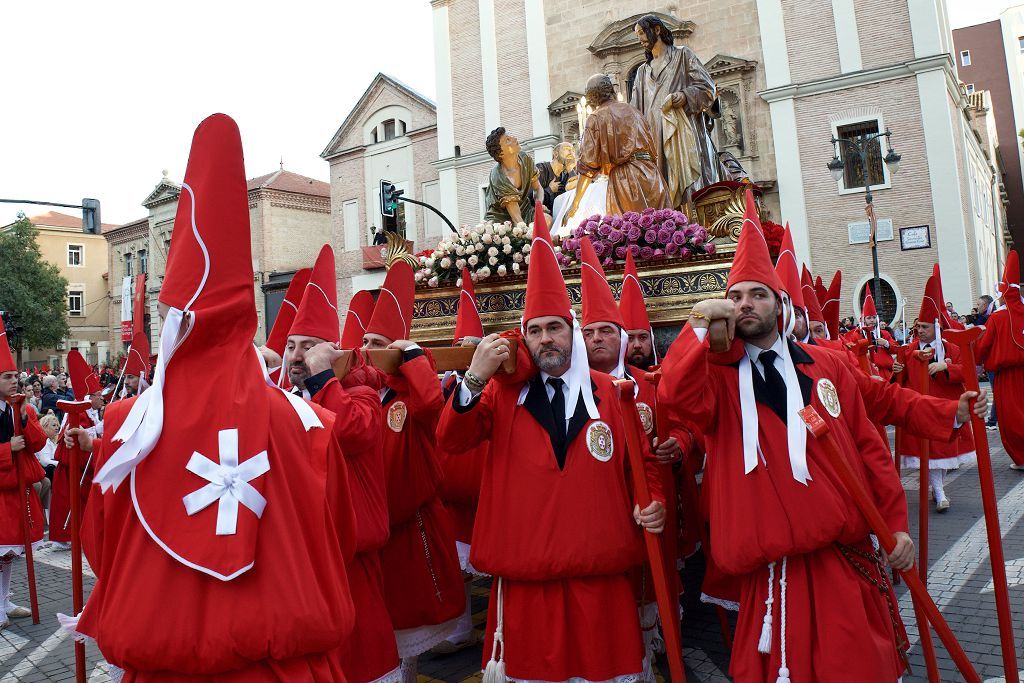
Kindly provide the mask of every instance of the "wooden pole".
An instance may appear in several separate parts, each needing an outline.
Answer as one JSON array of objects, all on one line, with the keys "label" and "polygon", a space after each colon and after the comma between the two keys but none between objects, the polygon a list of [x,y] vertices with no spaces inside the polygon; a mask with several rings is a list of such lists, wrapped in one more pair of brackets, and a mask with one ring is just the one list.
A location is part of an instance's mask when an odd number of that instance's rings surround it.
[{"label": "wooden pole", "polygon": [[[860,511],[878,538],[883,549],[889,554],[896,546],[896,539],[874,502],[842,453],[828,425],[815,410],[813,406],[808,406],[799,412],[809,430],[822,444],[827,457]],[[968,683],[981,683],[981,678],[973,667],[955,636],[942,616],[917,573],[911,570],[900,571],[925,620],[919,622],[919,630],[923,633],[927,630],[929,621],[935,629],[961,674]]]},{"label": "wooden pole", "polygon": [[[631,379],[615,381],[622,411],[628,458],[633,475],[636,503],[644,510],[653,500],[647,480],[641,424],[634,397],[634,386]],[[659,535],[644,531],[643,536],[654,583],[659,614],[678,614],[678,595],[672,595],[673,583],[669,581],[663,561],[662,540]],[[682,659],[682,650],[678,619],[663,619],[662,623],[671,678],[674,683],[685,683],[686,679]]]},{"label": "wooden pole", "polygon": [[[26,563],[32,624],[40,624],[40,618],[35,575],[32,542],[32,529],[34,525],[30,517],[30,495],[19,460],[27,454],[28,457],[34,457],[33,453],[28,453],[26,448],[17,455],[12,451],[12,458],[17,479],[17,484],[21,501],[24,548]],[[22,394],[16,394],[7,399],[13,410],[14,436],[22,436],[22,422],[21,409],[26,397]]]},{"label": "wooden pole", "polygon": [[[69,473],[71,520],[71,544],[72,594],[74,615],[78,618],[84,607],[84,588],[81,539],[80,535],[81,523],[81,508],[79,466],[81,455],[81,449],[76,435],[69,450]],[[86,401],[58,401],[58,408],[67,414],[69,428],[79,428],[81,424],[81,414],[92,405]],[[86,660],[85,645],[83,641],[76,639],[74,644],[76,672],[76,683],[86,683]]]},{"label": "wooden pole", "polygon": [[[1004,556],[991,459],[985,427],[981,418],[974,414],[972,401],[971,424],[974,435],[978,464],[978,468],[993,580],[1005,678],[1007,683],[1019,683],[1019,674],[1016,655],[1012,613],[1010,609]],[[962,364],[965,369],[965,384],[968,391],[981,392],[976,371],[974,345],[982,334],[982,328],[975,327],[964,330],[946,330],[946,338],[960,347]]]}]

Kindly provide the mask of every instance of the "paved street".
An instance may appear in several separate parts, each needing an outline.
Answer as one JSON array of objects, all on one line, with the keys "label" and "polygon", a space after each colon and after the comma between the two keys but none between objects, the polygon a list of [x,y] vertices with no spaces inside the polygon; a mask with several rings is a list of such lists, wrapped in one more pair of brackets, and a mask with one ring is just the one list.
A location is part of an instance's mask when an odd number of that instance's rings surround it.
[{"label": "paved street", "polygon": [[[986,683],[1003,680],[982,506],[978,489],[977,469],[973,464],[953,473],[946,487],[953,506],[947,514],[930,514],[930,591]],[[74,681],[72,640],[58,629],[56,612],[71,613],[70,554],[47,548],[35,554],[43,623],[33,626],[28,619],[15,621],[10,628],[0,633],[0,682]],[[1024,473],[1012,471],[995,432],[987,432],[993,455],[1012,606],[1014,613],[1019,658],[1024,669],[1024,559]],[[684,638],[688,680],[708,683],[726,681],[727,653],[714,611],[695,601],[701,567],[693,562],[685,572],[687,590],[685,606]],[[420,663],[420,682],[480,681],[480,647],[445,657],[425,656]],[[926,680],[910,601],[904,588],[899,587],[901,611],[914,645],[911,658],[915,673],[903,679],[909,683]],[[87,648],[89,681],[110,681],[98,651],[91,643]],[[485,617],[488,583],[478,580],[473,592],[475,619],[481,628]],[[904,478],[911,510],[912,533],[916,538],[917,472],[908,472]],[[16,602],[28,605],[23,561],[15,565],[13,586]],[[943,681],[962,680],[936,638],[936,644]],[[91,588],[92,576],[87,576],[86,591]]]}]

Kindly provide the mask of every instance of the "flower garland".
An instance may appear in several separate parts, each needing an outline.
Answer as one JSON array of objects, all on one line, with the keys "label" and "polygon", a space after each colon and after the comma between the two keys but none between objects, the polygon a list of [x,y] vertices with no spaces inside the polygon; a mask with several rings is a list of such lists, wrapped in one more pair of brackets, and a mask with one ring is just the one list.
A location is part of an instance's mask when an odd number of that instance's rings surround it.
[{"label": "flower garland", "polygon": [[486,279],[490,277],[517,274],[525,271],[529,263],[532,237],[532,228],[522,223],[514,226],[510,223],[493,223],[486,222],[472,227],[464,226],[459,230],[458,237],[441,241],[435,249],[420,257],[421,268],[415,273],[416,283],[425,283],[431,287],[445,286],[452,283],[460,284],[463,268],[468,268],[474,281]]},{"label": "flower garland", "polygon": [[709,241],[707,232],[700,224],[693,223],[681,212],[668,209],[655,209],[649,208],[639,212],[627,212],[621,216],[601,215],[596,214],[582,223],[562,243],[563,250],[558,256],[561,265],[567,266],[581,259],[581,240],[584,236],[589,237],[603,266],[609,266],[626,258],[627,252],[632,252],[633,258],[647,261],[668,258],[690,258],[700,255],[715,253],[715,245]]}]

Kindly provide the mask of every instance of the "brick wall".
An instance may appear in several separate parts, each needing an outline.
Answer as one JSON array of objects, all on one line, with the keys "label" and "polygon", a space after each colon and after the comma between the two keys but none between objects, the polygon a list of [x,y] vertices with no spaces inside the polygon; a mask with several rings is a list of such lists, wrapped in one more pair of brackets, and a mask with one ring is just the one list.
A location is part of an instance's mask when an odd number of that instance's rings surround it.
[{"label": "brick wall", "polygon": [[783,12],[786,29],[786,39],[792,82],[798,83],[816,80],[840,73],[840,64],[832,4],[831,0],[801,0],[797,2],[783,2]]},{"label": "brick wall", "polygon": [[[488,132],[484,130],[483,86],[478,0],[451,0],[449,7],[449,32],[451,44],[452,91],[454,134],[454,145],[461,146],[462,154],[483,149],[485,137]],[[521,89],[528,100],[528,89],[524,84]],[[506,88],[502,88],[502,94],[512,95]],[[525,44],[525,32],[522,38]]]},{"label": "brick wall", "polygon": [[854,4],[857,22],[863,69],[871,69],[914,59],[913,37],[909,12],[908,2],[884,2],[877,0],[857,0]]}]

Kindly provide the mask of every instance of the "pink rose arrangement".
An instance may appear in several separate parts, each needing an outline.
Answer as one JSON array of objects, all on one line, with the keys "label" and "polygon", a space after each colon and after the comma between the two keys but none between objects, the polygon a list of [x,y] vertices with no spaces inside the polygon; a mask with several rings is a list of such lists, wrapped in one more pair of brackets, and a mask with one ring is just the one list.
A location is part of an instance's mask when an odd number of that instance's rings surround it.
[{"label": "pink rose arrangement", "polygon": [[638,212],[627,212],[621,216],[599,215],[591,216],[562,241],[562,249],[558,256],[561,265],[568,266],[581,259],[581,238],[589,237],[603,266],[609,266],[626,258],[626,254],[632,252],[633,258],[646,261],[670,258],[691,258],[696,256],[715,253],[715,246],[710,240],[707,231],[700,224],[692,223],[682,212],[666,209],[648,209]]}]

